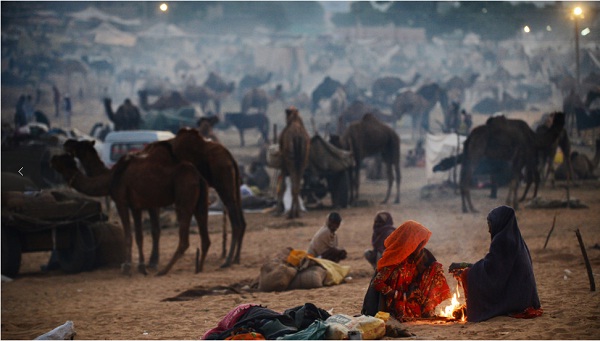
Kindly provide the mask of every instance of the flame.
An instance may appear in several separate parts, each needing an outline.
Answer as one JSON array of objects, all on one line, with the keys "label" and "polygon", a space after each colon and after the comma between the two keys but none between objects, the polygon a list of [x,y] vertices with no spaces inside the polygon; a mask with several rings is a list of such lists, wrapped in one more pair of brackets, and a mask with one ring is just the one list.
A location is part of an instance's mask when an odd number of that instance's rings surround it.
[{"label": "flame", "polygon": [[464,309],[465,309],[465,305],[459,302],[460,295],[458,283],[457,285],[456,292],[454,293],[450,304],[441,310],[440,316],[449,318],[453,319],[455,318],[460,319],[461,323],[466,321],[466,315]]}]

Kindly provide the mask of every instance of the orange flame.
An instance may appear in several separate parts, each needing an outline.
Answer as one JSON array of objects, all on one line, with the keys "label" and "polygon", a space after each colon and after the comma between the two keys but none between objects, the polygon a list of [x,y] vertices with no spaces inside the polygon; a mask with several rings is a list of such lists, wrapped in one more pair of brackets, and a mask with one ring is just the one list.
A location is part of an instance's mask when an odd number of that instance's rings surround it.
[{"label": "orange flame", "polygon": [[460,295],[458,283],[457,285],[456,292],[454,293],[450,304],[444,308],[441,309],[440,316],[453,319],[455,318],[460,319],[461,323],[466,321],[466,315],[464,311],[465,305],[459,302]]}]

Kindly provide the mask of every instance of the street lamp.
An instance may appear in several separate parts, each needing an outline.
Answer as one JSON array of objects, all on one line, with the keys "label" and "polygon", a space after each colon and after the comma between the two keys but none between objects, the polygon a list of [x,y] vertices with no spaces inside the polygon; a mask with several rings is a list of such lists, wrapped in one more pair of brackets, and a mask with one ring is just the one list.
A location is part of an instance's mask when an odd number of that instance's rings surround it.
[{"label": "street lamp", "polygon": [[575,27],[575,43],[576,65],[576,79],[577,93],[579,93],[580,81],[580,67],[579,44],[579,21],[578,19],[582,17],[583,11],[580,7],[575,7],[573,10],[574,19]]}]

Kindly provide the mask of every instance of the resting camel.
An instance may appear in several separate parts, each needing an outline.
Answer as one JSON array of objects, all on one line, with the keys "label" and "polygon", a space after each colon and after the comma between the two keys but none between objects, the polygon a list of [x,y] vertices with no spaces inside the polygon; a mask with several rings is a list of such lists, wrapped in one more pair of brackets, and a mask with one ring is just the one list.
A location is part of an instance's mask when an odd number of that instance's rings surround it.
[{"label": "resting camel", "polygon": [[[306,130],[297,108],[293,107],[289,107],[285,110],[286,116],[286,125],[279,136],[279,145],[283,162],[281,168],[282,182],[287,175],[291,178],[291,184],[292,204],[287,217],[289,219],[299,218],[300,214],[300,208],[299,197],[301,186],[301,181],[305,171],[308,166],[310,149],[310,137]],[[283,196],[285,191],[284,186],[280,186],[278,193],[278,203],[283,203]]]},{"label": "resting camel", "polygon": [[113,112],[112,107],[112,102],[110,98],[104,98],[104,104],[105,110],[110,120],[114,123],[114,127],[115,131],[126,130],[136,130],[140,128],[142,122],[141,116],[139,110],[136,106],[131,103],[130,99],[126,99],[122,105],[118,108],[116,113]]},{"label": "resting camel", "polygon": [[171,146],[175,155],[178,160],[187,161],[193,164],[207,182],[209,186],[214,188],[225,206],[231,223],[232,233],[231,247],[225,263],[220,267],[228,267],[234,262],[239,264],[242,242],[245,232],[246,224],[242,209],[240,189],[241,181],[237,162],[227,148],[218,143],[204,139],[197,130],[189,128],[181,128],[173,139],[167,140]]},{"label": "resting camel", "polygon": [[567,161],[570,161],[572,168],[573,179],[581,180],[586,179],[594,179],[598,177],[593,173],[600,163],[600,139],[597,139],[595,146],[596,150],[593,158],[591,161],[585,154],[581,154],[575,151],[570,154],[570,158],[565,157],[565,161],[556,169],[555,175],[556,179],[562,180],[567,179],[568,171],[567,173],[568,166],[566,165]]},{"label": "resting camel", "polygon": [[469,190],[474,166],[478,164],[479,160],[484,157],[495,160],[502,160],[512,162],[512,177],[506,202],[508,205],[512,205],[514,209],[518,209],[517,191],[524,167],[527,184],[526,188],[520,200],[524,200],[532,180],[534,184],[534,197],[536,196],[539,183],[539,173],[537,169],[537,154],[540,149],[549,147],[555,142],[564,126],[564,113],[553,113],[553,124],[548,131],[537,136],[523,120],[510,120],[502,116],[489,118],[487,124],[475,128],[464,143],[462,165],[460,175],[460,187],[463,213],[472,212],[477,212],[472,203]]},{"label": "resting camel", "polygon": [[[88,177],[92,177],[108,175],[110,171],[101,160],[95,148],[94,147],[95,141],[80,140],[80,141],[69,139],[63,145],[64,151],[78,159],[83,167],[85,172]],[[159,218],[159,209],[150,208],[148,212],[151,224],[152,246],[148,267],[152,269],[157,269],[159,261],[159,244],[161,229],[160,231]],[[107,191],[106,196],[111,195]]]},{"label": "resting camel", "polygon": [[108,173],[94,177],[88,177],[78,170],[73,156],[68,154],[54,156],[51,160],[52,167],[58,171],[73,188],[87,195],[98,196],[109,194],[115,203],[123,226],[126,249],[126,260],[121,269],[124,274],[131,275],[131,258],[132,241],[129,215],[131,211],[134,221],[134,228],[139,255],[138,271],[146,275],[143,250],[143,236],[141,222],[141,209],[155,209],[174,204],[179,225],[179,244],[171,260],[157,275],[160,276],[166,274],[189,247],[189,231],[192,214],[196,219],[199,227],[202,245],[202,256],[199,269],[201,272],[210,243],[207,226],[208,218],[208,208],[207,185],[194,166],[186,162],[176,162],[168,143],[161,141],[137,155],[130,154],[120,159]]},{"label": "resting camel", "polygon": [[392,128],[381,122],[372,114],[366,113],[361,120],[350,124],[343,134],[340,141],[343,148],[352,151],[355,161],[354,169],[351,172],[351,183],[350,190],[351,202],[357,202],[359,195],[360,169],[362,160],[366,157],[376,155],[381,153],[382,159],[386,166],[388,181],[388,187],[386,196],[382,203],[385,204],[389,199],[394,178],[392,171],[392,165],[395,171],[396,187],[396,195],[394,203],[400,203],[400,183],[401,179],[400,162],[400,138]]}]

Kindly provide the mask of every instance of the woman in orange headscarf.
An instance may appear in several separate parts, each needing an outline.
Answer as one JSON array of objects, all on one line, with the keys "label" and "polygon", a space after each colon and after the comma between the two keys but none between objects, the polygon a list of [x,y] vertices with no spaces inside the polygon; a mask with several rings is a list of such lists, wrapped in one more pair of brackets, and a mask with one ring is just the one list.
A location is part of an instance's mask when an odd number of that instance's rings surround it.
[{"label": "woman in orange headscarf", "polygon": [[385,241],[385,250],[377,265],[377,272],[371,284],[375,290],[383,295],[383,309],[391,314],[398,320],[404,320],[415,317],[428,317],[434,315],[435,309],[441,302],[451,297],[451,293],[445,278],[442,266],[435,258],[431,252],[424,248],[431,235],[431,231],[416,221],[409,220],[398,227]]}]

